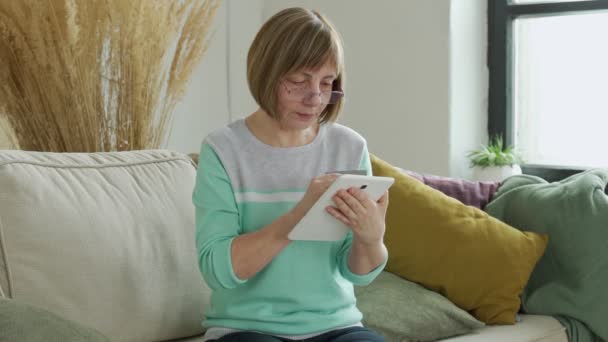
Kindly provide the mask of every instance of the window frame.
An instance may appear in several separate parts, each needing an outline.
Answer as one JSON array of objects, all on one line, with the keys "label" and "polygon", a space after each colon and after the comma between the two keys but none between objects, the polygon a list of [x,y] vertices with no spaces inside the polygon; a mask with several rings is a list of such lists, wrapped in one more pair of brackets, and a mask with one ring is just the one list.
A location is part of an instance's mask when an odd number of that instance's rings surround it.
[{"label": "window frame", "polygon": [[[538,15],[547,16],[567,13],[586,12],[601,10],[608,10],[608,0],[571,1],[567,2],[553,2],[522,4],[513,3],[509,0],[488,0],[488,58],[489,80],[488,119],[488,136],[501,136],[507,145],[512,145],[514,141],[514,118],[512,110],[512,101],[513,87],[512,80],[513,72],[512,46],[513,38],[512,33],[513,21],[520,16],[529,15]],[[524,173],[539,176],[549,181],[560,180],[585,169],[579,167],[532,164],[524,164],[521,169]]]}]

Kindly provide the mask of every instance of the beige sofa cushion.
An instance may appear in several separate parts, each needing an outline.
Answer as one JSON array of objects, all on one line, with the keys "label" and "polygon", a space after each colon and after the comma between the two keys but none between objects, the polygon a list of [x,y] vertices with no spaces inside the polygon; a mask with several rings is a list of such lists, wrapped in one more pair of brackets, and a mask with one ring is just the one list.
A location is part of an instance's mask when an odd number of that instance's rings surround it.
[{"label": "beige sofa cushion", "polygon": [[194,237],[194,210],[191,200],[196,170],[187,156],[169,151],[155,150],[88,154],[66,154],[14,151],[0,151],[0,285],[5,295],[51,311],[97,329],[114,341],[152,341],[192,336],[203,331],[200,325],[210,293],[198,271]]},{"label": "beige sofa cushion", "polygon": [[439,341],[446,342],[512,342],[516,341],[545,342],[568,342],[568,339],[565,327],[561,325],[559,321],[550,316],[534,315],[529,315],[525,314],[520,316],[521,320],[513,325],[488,325],[469,334],[443,340]]}]

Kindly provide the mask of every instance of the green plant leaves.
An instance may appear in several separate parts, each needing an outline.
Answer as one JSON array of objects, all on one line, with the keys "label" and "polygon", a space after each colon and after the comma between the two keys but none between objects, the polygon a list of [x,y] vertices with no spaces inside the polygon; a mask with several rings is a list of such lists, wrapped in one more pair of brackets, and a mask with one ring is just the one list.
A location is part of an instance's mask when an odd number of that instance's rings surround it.
[{"label": "green plant leaves", "polygon": [[515,164],[521,164],[523,161],[519,154],[513,146],[504,146],[503,140],[501,136],[492,137],[488,145],[481,145],[481,148],[476,150],[471,151],[466,155],[470,160],[470,166],[473,167],[477,166],[481,167],[502,166],[511,166]]}]

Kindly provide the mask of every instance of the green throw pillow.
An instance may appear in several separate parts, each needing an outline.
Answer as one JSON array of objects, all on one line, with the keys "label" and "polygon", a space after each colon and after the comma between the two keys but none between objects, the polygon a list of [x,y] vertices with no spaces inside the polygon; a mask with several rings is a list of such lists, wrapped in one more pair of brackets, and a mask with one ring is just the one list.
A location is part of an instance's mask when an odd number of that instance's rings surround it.
[{"label": "green throw pillow", "polygon": [[85,327],[75,322],[63,318],[49,311],[26,304],[18,300],[0,298],[0,341],[55,342],[63,342],[67,341],[74,342],[80,341],[95,342],[108,342],[109,340],[94,329]]},{"label": "green throw pillow", "polygon": [[483,327],[484,323],[477,320],[444,297],[417,284],[406,280],[388,272],[382,272],[370,285],[363,287],[355,287],[357,305],[363,314],[363,324],[385,336],[387,342],[420,341],[430,341],[468,333],[475,329]]},{"label": "green throw pillow", "polygon": [[570,341],[585,341],[594,340],[594,334],[608,341],[608,292],[606,288],[608,281],[608,197],[605,192],[608,181],[608,169],[596,169],[574,175],[560,182],[549,183],[538,177],[522,175],[510,177],[500,186],[493,199],[485,208],[488,213],[519,229],[549,234],[549,242],[544,255],[536,266],[522,295],[524,311],[535,314],[554,315],[568,330]]}]

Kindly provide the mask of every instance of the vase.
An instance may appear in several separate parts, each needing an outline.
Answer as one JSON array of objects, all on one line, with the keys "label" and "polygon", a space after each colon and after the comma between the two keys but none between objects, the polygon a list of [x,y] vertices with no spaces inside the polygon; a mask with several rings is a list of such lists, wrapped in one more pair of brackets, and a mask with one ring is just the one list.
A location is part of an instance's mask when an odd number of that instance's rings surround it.
[{"label": "vase", "polygon": [[473,167],[473,179],[477,181],[497,182],[501,182],[510,176],[522,174],[522,171],[520,165],[507,165],[503,166],[477,167]]}]

